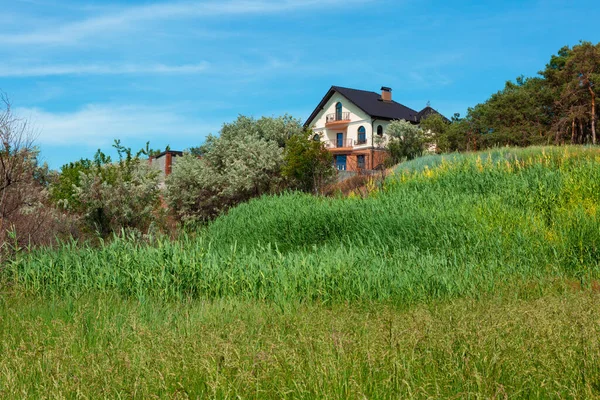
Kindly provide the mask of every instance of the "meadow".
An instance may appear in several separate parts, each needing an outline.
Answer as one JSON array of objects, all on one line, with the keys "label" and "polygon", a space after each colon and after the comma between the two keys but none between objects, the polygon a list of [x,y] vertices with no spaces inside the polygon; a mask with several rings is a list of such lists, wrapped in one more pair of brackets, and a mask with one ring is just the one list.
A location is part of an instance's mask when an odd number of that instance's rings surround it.
[{"label": "meadow", "polygon": [[480,153],[425,157],[401,164],[383,185],[370,184],[368,197],[317,197],[296,193],[265,197],[240,205],[200,230],[180,234],[176,240],[159,237],[119,237],[97,246],[72,242],[57,247],[20,252],[13,261],[0,268],[0,397],[95,397],[334,398],[600,398],[600,310],[595,305],[600,294],[600,224],[597,208],[600,198],[600,150],[586,147],[541,147],[523,149],[499,149]]}]

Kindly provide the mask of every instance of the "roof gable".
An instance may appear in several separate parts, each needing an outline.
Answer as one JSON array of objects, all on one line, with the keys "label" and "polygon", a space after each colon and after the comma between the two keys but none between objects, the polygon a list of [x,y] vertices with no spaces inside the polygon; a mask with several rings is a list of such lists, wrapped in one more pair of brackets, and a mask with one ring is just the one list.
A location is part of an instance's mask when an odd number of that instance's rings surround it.
[{"label": "roof gable", "polygon": [[429,106],[426,106],[425,108],[418,112],[417,116],[419,121],[429,116],[434,115],[436,114],[441,116],[446,122],[450,122],[450,120],[436,110]]},{"label": "roof gable", "polygon": [[307,128],[317,115],[336,92],[342,95],[366,113],[373,118],[388,120],[402,119],[413,122],[418,122],[417,112],[412,109],[394,101],[383,101],[378,93],[336,86],[332,86],[316,108],[303,125]]}]

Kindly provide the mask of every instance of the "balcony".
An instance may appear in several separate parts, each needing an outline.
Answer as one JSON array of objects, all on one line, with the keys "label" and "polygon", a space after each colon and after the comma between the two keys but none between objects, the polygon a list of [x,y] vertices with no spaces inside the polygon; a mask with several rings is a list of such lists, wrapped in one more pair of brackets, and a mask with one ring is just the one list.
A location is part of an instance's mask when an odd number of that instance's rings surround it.
[{"label": "balcony", "polygon": [[324,143],[326,148],[330,150],[345,150],[352,149],[354,144],[354,140],[352,139],[344,139],[342,140],[333,140],[325,141]]},{"label": "balcony", "polygon": [[337,113],[327,114],[326,117],[326,121],[325,125],[328,127],[340,126],[347,125],[350,121],[350,112],[335,112]]}]

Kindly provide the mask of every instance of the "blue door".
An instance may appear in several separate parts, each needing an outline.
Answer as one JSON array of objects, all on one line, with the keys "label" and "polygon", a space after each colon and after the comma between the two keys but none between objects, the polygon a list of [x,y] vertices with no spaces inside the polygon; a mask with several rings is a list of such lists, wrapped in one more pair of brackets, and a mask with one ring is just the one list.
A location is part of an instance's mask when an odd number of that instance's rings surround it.
[{"label": "blue door", "polygon": [[343,138],[344,134],[342,133],[337,133],[336,147],[343,147]]},{"label": "blue door", "polygon": [[336,155],[335,157],[335,161],[336,169],[339,170],[346,170],[346,162],[347,156],[345,155]]}]

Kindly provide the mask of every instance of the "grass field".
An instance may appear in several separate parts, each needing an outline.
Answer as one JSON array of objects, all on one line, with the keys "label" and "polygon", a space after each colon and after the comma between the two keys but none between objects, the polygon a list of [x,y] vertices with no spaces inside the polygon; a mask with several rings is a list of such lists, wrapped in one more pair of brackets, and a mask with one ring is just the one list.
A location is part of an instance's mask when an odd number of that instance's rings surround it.
[{"label": "grass field", "polygon": [[407,309],[378,304],[324,306],[315,304],[298,304],[284,311],[272,305],[254,301],[227,301],[174,303],[143,303],[105,296],[72,300],[45,300],[10,296],[3,300],[0,309],[0,398],[308,398],[352,399],[375,398],[600,398],[600,292],[589,290],[567,290],[525,300],[513,295],[426,303]]},{"label": "grass field", "polygon": [[600,223],[597,209],[600,199],[600,151],[594,148],[564,147],[552,148],[505,149],[470,155],[429,156],[400,165],[383,187],[372,185],[368,198],[317,198],[297,193],[266,197],[241,205],[200,231],[182,235],[178,240],[118,238],[97,248],[71,242],[55,248],[22,253],[1,271],[0,350],[0,397],[106,397],[327,398],[600,398],[600,309],[595,306],[600,296]]}]

